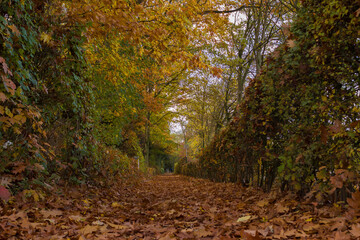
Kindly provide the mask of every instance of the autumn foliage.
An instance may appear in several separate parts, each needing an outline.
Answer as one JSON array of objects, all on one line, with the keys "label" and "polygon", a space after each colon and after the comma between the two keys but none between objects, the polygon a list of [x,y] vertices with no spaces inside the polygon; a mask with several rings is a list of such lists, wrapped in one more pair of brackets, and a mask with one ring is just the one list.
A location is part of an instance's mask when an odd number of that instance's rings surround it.
[{"label": "autumn foliage", "polygon": [[85,188],[69,188],[61,189],[62,194],[58,196],[51,196],[46,199],[36,196],[32,196],[30,191],[18,197],[18,201],[12,204],[6,215],[0,217],[1,239],[20,239],[69,238],[78,240],[87,239],[129,239],[133,238],[170,239],[244,239],[248,240],[277,239],[323,239],[346,240],[356,239],[360,237],[360,222],[347,213],[341,214],[343,210],[340,205],[328,206],[318,209],[309,201],[301,203],[295,200],[296,196],[292,194],[285,195],[277,193],[266,194],[256,189],[247,189],[233,183],[215,183],[208,180],[199,179],[176,175],[162,175],[143,182],[135,182],[123,181],[114,188],[105,188],[101,190],[93,187]]},{"label": "autumn foliage", "polygon": [[[180,94],[179,82],[193,69],[208,67],[200,60],[199,53],[193,50],[193,44],[199,44],[210,31],[214,34],[214,24],[227,19],[220,16],[213,17],[202,13],[223,2],[201,3],[189,0],[188,4],[152,1],[66,1],[9,0],[0,2],[0,35],[2,42],[0,49],[0,74],[2,83],[0,87],[0,176],[9,179],[12,193],[38,186],[46,188],[61,181],[79,184],[106,176],[107,172],[114,174],[123,173],[137,158],[138,167],[143,171],[152,166],[154,172],[161,172],[166,168],[171,169],[171,152],[177,146],[170,135],[169,124],[172,118],[169,107]],[[202,27],[195,27],[195,23]]]},{"label": "autumn foliage", "polygon": [[[154,0],[76,0],[70,1],[2,0],[0,7],[0,239],[138,239],[264,239],[313,238],[354,239],[360,237],[360,30],[360,2],[356,0],[203,0],[170,1]],[[172,170],[176,173],[205,179],[169,174]],[[161,172],[163,176],[150,177]]]},{"label": "autumn foliage", "polygon": [[238,114],[224,131],[215,138],[199,157],[197,164],[186,165],[181,168],[193,167],[197,170],[184,171],[190,175],[201,176],[217,181],[231,181],[261,187],[266,190],[270,190],[274,183],[283,190],[290,189],[302,194],[308,193],[312,189],[313,193],[319,192],[319,200],[331,195],[337,199],[344,199],[357,189],[359,168],[359,82],[359,58],[360,54],[359,33],[359,25],[360,6],[358,1],[315,1],[305,0],[302,5],[293,24],[283,26],[288,41],[275,49],[267,59],[265,66],[257,77],[251,80],[246,90],[245,98],[239,107]]}]

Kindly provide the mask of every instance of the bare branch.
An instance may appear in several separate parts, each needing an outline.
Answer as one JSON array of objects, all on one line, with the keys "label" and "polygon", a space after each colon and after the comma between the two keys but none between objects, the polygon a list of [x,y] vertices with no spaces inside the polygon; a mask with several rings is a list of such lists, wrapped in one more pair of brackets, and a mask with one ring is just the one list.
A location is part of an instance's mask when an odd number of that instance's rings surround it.
[{"label": "bare branch", "polygon": [[241,11],[244,9],[249,8],[259,8],[259,6],[253,6],[255,5],[250,6],[244,5],[236,9],[230,10],[209,10],[202,12],[202,15],[213,13],[219,14],[223,14],[236,12]]}]

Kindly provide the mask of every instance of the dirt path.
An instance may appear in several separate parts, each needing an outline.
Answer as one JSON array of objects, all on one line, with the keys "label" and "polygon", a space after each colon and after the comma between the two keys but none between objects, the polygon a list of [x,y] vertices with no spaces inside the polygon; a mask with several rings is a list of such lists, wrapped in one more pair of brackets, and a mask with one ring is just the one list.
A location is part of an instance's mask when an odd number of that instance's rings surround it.
[{"label": "dirt path", "polygon": [[306,204],[295,201],[293,196],[280,197],[279,195],[262,193],[253,189],[244,189],[235,184],[213,183],[206,180],[196,179],[174,175],[165,175],[134,183],[129,183],[114,187],[112,189],[84,188],[69,189],[45,199],[37,201],[36,197],[13,200],[12,206],[2,210],[3,215],[0,219],[0,239],[69,239],[74,240],[97,239],[250,239],[356,239],[356,234],[360,234],[360,226],[357,219],[341,216],[343,210],[338,206],[323,207],[319,209],[310,203]]}]

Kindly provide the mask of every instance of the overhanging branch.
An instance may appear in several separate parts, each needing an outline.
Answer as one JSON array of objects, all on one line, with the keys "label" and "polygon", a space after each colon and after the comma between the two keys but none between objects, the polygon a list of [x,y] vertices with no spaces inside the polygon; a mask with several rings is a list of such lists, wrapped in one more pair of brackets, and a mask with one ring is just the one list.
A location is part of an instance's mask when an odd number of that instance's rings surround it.
[{"label": "overhanging branch", "polygon": [[213,13],[220,14],[231,13],[241,11],[244,9],[249,8],[259,8],[259,6],[250,6],[244,5],[236,9],[230,10],[209,10],[202,12],[202,15]]}]

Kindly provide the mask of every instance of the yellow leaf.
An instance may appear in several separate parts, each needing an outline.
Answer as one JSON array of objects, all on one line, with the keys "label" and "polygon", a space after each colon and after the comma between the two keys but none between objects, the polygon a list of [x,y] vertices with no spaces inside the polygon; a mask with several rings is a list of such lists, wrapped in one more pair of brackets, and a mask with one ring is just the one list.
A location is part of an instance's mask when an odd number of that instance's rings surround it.
[{"label": "yellow leaf", "polygon": [[6,115],[7,115],[12,118],[13,116],[12,112],[6,107],[5,110]]},{"label": "yellow leaf", "polygon": [[40,35],[40,40],[41,40],[46,43],[50,43],[50,42],[52,39],[50,35],[46,33],[42,32]]},{"label": "yellow leaf", "polygon": [[34,190],[24,190],[23,192],[25,196],[32,196],[34,200],[34,201],[38,202],[40,199],[44,199],[44,197],[41,193]]},{"label": "yellow leaf", "polygon": [[20,135],[21,133],[21,132],[18,127],[14,127],[13,130],[15,133]]},{"label": "yellow leaf", "polygon": [[37,202],[39,201],[39,196],[35,190],[33,193],[33,197],[36,203]]},{"label": "yellow leaf", "polygon": [[18,115],[14,116],[14,119],[19,123],[25,123],[26,121],[26,117],[23,115]]},{"label": "yellow leaf", "polygon": [[90,200],[88,199],[84,199],[86,200],[82,200],[86,206],[89,206],[90,204]]},{"label": "yellow leaf", "polygon": [[120,203],[116,202],[114,202],[110,205],[114,208],[122,208],[123,207]]},{"label": "yellow leaf", "polygon": [[246,222],[251,219],[251,216],[249,215],[247,216],[241,217],[237,219],[237,222]]}]

